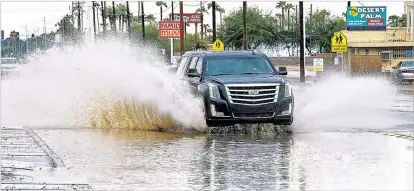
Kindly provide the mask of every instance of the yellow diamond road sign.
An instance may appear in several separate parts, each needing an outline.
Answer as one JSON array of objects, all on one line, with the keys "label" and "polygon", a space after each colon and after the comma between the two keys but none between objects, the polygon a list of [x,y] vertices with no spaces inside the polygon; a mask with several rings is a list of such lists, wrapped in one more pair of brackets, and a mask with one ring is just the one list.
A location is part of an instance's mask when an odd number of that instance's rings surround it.
[{"label": "yellow diamond road sign", "polygon": [[212,49],[215,51],[224,51],[224,43],[218,39],[212,44]]},{"label": "yellow diamond road sign", "polygon": [[337,32],[331,39],[331,52],[347,52],[347,37],[340,32]]}]

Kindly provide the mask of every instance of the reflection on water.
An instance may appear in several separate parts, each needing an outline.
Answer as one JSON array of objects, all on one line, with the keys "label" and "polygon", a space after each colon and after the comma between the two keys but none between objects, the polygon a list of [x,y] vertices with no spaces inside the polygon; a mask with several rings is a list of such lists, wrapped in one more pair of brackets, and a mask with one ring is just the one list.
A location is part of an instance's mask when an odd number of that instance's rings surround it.
[{"label": "reflection on water", "polygon": [[[412,179],[412,173],[401,176],[396,176],[397,172],[410,173],[405,169],[412,169],[412,152],[405,156],[397,153],[399,145],[389,145],[393,148],[392,157],[382,151],[377,153],[375,148],[369,153],[369,146],[363,146],[362,138],[368,138],[371,143],[379,140],[381,135],[376,134],[363,136],[352,141],[345,133],[338,136],[318,134],[268,135],[206,135],[148,132],[121,131],[73,130],[64,131],[42,130],[36,131],[64,161],[68,169],[39,177],[38,181],[51,181],[50,177],[65,177],[64,182],[70,177],[80,178],[99,190],[255,190],[284,190],[339,189],[345,187],[352,189],[371,188],[378,188],[385,185],[394,186],[399,184],[401,189],[413,188],[405,182]],[[375,169],[368,167],[365,161],[374,161],[377,165]],[[386,166],[390,159],[395,163],[392,168]],[[333,141],[337,141],[338,145],[329,145]],[[346,141],[347,147],[338,144]],[[356,173],[357,178],[352,178],[352,173]],[[398,155],[400,160],[395,159],[394,155]],[[343,167],[345,161],[347,165]]]}]

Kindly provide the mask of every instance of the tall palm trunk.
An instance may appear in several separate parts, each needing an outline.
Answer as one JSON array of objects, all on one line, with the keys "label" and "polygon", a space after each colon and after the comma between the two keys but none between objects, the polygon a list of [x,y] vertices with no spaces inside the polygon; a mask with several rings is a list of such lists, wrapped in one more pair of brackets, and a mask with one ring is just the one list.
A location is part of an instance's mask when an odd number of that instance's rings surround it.
[{"label": "tall palm trunk", "polygon": [[[100,32],[99,17],[99,7],[97,7],[96,10],[96,21],[97,31]],[[100,5],[98,4],[100,3],[96,2],[98,6]]]},{"label": "tall palm trunk", "polygon": [[113,16],[112,14],[113,20],[112,18],[113,25],[113,29],[115,33],[116,31],[116,16],[115,7],[115,3],[116,2],[112,1],[112,12]]},{"label": "tall palm trunk", "polygon": [[107,30],[106,25],[106,2],[101,1],[101,5],[102,7],[101,11],[102,17],[103,29],[104,35],[106,32],[106,28]]},{"label": "tall palm trunk", "polygon": [[96,17],[95,10],[96,6],[94,5],[96,5],[95,1],[92,1],[93,7],[92,5],[93,17],[93,22],[94,36],[96,36]]},{"label": "tall palm trunk", "polygon": [[284,30],[284,22],[285,18],[284,15],[284,8],[282,8],[282,13],[281,26],[282,30]]},{"label": "tall palm trunk", "polygon": [[122,15],[119,15],[118,22],[118,26],[121,31],[123,31],[122,20]]},{"label": "tall palm trunk", "polygon": [[289,31],[290,29],[290,9],[288,9],[287,12],[287,25]]}]

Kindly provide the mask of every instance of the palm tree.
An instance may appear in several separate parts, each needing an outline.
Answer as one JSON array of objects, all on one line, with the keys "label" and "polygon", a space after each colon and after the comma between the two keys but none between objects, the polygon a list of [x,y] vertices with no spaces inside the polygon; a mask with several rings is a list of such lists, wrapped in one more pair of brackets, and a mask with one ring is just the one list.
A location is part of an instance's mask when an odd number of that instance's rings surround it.
[{"label": "palm tree", "polygon": [[116,14],[115,7],[115,3],[116,2],[112,1],[112,12],[113,18],[112,19],[114,32],[116,32]]},{"label": "palm tree", "polygon": [[[203,6],[201,1],[200,4],[200,9],[199,7],[196,11],[196,13],[202,13],[200,14],[204,15],[204,13],[209,14],[207,9],[206,9],[204,5]],[[203,31],[204,24],[204,19],[203,19],[201,25],[201,29],[200,31],[201,37],[202,40],[203,38],[204,29]],[[196,23],[195,28],[197,32],[197,26],[198,26]]]},{"label": "palm tree", "polygon": [[113,12],[114,14],[112,6],[107,6],[105,10],[105,16],[106,18],[104,19],[109,18],[109,23],[111,27],[112,30],[114,30],[114,23],[116,20],[117,14],[114,15]]},{"label": "palm tree", "polygon": [[280,18],[281,24],[280,22],[281,26],[279,27],[281,27],[283,31],[284,28],[284,24],[283,26],[284,20],[284,11],[286,6],[286,2],[284,1],[279,1],[277,4],[276,8],[280,8],[282,9],[281,20]]},{"label": "palm tree", "polygon": [[287,11],[287,20],[288,18],[287,24],[288,26],[288,30],[290,30],[290,10],[295,8],[294,7],[292,4],[288,3],[289,4],[286,4],[285,8]]},{"label": "palm tree", "polygon": [[127,11],[126,6],[125,4],[117,4],[116,9],[116,17],[119,19],[118,22],[119,25],[118,25],[121,31],[124,31],[124,26],[126,19],[127,15]]},{"label": "palm tree", "polygon": [[161,1],[156,1],[156,6],[159,6],[160,8],[160,21],[162,21],[163,15],[162,16],[163,11],[163,7],[167,8],[168,7],[166,3],[167,2]]},{"label": "palm tree", "polygon": [[145,17],[144,19],[148,22],[151,23],[151,24],[156,22],[156,19],[153,14],[150,14],[146,16]]}]

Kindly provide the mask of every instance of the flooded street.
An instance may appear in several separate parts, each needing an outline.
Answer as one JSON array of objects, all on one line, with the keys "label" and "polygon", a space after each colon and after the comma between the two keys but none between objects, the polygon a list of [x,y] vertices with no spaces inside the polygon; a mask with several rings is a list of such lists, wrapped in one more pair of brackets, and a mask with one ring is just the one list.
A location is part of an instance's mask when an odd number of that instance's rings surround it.
[{"label": "flooded street", "polygon": [[182,135],[162,133],[144,133],[140,132],[106,133],[93,130],[77,130],[73,129],[59,130],[43,130],[36,131],[61,158],[65,163],[67,170],[62,169],[52,172],[39,171],[33,174],[35,182],[88,182],[94,189],[101,190],[243,190],[258,189],[262,190],[287,189],[291,190],[340,189],[412,189],[413,174],[412,169],[413,161],[412,140],[388,136],[378,133],[357,132],[343,133],[324,132],[274,136],[270,135],[258,136],[253,135],[245,136],[226,135],[218,136],[196,135]]},{"label": "flooded street", "polygon": [[412,121],[414,116],[412,111],[413,101],[409,95],[399,95],[393,108],[388,108],[389,120],[396,120],[401,125],[360,128],[336,128],[334,124],[328,129],[303,130],[292,134],[206,135],[198,133],[168,133],[127,131],[114,129],[110,130],[68,127],[33,127],[33,131],[59,156],[65,166],[54,169],[46,168],[41,170],[17,172],[22,176],[27,175],[33,182],[68,183],[88,183],[94,190],[250,190],[254,189],[265,190],[297,190],[374,189],[407,190],[413,189],[413,142]]},{"label": "flooded street", "polygon": [[[396,87],[385,80],[371,77],[351,78],[338,75],[318,83],[303,85],[291,80],[295,101],[292,134],[280,134],[263,131],[253,131],[257,126],[246,126],[252,131],[247,134],[232,133],[219,135],[205,134],[199,121],[205,122],[199,103],[189,92],[189,87],[165,71],[150,64],[163,62],[152,59],[157,57],[142,48],[137,50],[142,62],[129,57],[128,47],[113,43],[92,45],[80,51],[66,52],[52,52],[43,56],[40,60],[20,68],[20,75],[2,79],[1,112],[2,129],[1,138],[2,190],[9,186],[39,188],[45,183],[54,188],[76,186],[85,190],[288,190],[355,190],[364,189],[413,190],[413,132],[414,106],[412,86]],[[145,130],[157,130],[158,125],[167,130],[180,124],[174,132],[145,132]]]}]

